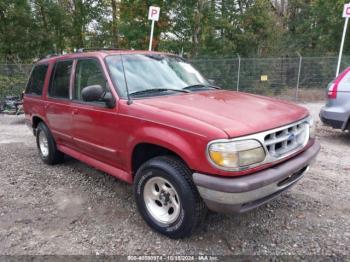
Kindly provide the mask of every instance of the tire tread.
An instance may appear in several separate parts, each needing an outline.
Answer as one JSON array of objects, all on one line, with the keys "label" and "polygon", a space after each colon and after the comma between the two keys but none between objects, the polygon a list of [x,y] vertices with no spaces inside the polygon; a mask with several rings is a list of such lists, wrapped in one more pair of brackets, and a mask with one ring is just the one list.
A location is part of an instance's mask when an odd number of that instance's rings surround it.
[{"label": "tire tread", "polygon": [[176,157],[170,156],[160,156],[159,159],[161,159],[166,162],[179,172],[178,173],[187,181],[187,182],[191,189],[193,195],[195,199],[196,205],[194,214],[195,218],[195,225],[193,226],[191,231],[186,235],[183,237],[193,234],[193,233],[203,221],[205,219],[207,212],[207,208],[204,202],[200,196],[196,187],[192,179],[192,172],[182,160]]},{"label": "tire tread", "polygon": [[[47,164],[50,165],[54,165],[62,162],[64,158],[64,154],[57,149],[56,143],[49,129],[44,122],[40,122],[37,127],[36,136],[37,134],[37,145],[38,143],[38,132],[45,132],[45,134],[46,134],[49,146],[49,155],[46,160],[42,156],[43,161]],[[40,149],[38,145],[39,150],[40,152]]]},{"label": "tire tread", "polygon": [[207,213],[207,208],[204,202],[200,196],[196,187],[192,179],[192,172],[184,162],[183,160],[176,156],[167,155],[165,156],[158,156],[153,158],[142,164],[136,174],[136,180],[140,179],[143,175],[138,171],[146,169],[150,165],[154,163],[161,163],[165,164],[173,169],[177,174],[183,178],[184,184],[188,186],[187,191],[191,193],[193,197],[194,205],[194,211],[192,215],[192,225],[191,227],[178,232],[172,235],[166,235],[172,238],[183,238],[188,237],[193,234],[196,229],[198,228],[205,218]]}]

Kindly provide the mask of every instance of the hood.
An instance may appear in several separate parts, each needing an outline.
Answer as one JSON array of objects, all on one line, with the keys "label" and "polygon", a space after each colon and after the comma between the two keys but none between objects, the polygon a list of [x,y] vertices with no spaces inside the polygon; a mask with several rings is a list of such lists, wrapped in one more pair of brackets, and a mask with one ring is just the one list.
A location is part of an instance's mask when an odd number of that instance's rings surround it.
[{"label": "hood", "polygon": [[279,127],[299,120],[309,115],[308,111],[304,108],[288,102],[266,97],[232,91],[219,90],[215,91],[201,92],[168,96],[161,96],[148,99],[137,100],[138,102],[162,111],[167,111],[190,118],[198,120],[224,131],[231,138],[260,132]]}]

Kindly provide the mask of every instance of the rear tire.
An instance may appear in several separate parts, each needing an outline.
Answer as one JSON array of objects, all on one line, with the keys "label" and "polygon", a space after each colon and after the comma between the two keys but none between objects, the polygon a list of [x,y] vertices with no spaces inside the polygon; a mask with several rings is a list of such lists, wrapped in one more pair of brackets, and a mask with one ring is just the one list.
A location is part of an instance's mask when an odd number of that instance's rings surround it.
[{"label": "rear tire", "polygon": [[170,156],[162,156],[153,158],[142,165],[136,173],[134,183],[134,196],[140,214],[150,227],[160,233],[174,239],[187,237],[191,235],[200,224],[205,217],[207,209],[198,192],[191,178],[192,172],[180,159]]},{"label": "rear tire", "polygon": [[53,165],[62,162],[64,158],[64,154],[62,152],[58,151],[56,144],[52,135],[48,127],[42,122],[40,122],[37,127],[36,134],[36,141],[40,156],[44,163],[48,164],[49,165]]}]

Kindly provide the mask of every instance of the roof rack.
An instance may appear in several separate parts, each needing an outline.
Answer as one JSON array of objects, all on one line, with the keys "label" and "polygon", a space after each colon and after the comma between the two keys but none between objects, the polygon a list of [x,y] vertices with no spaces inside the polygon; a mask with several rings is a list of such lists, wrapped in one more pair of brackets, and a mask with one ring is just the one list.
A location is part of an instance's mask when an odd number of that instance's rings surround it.
[{"label": "roof rack", "polygon": [[122,50],[124,49],[116,48],[79,48],[76,52],[80,53],[81,52],[97,51],[113,51]]},{"label": "roof rack", "polygon": [[35,60],[33,61],[37,61],[36,62],[41,60],[53,57],[59,56],[59,54],[50,54],[42,56]]}]

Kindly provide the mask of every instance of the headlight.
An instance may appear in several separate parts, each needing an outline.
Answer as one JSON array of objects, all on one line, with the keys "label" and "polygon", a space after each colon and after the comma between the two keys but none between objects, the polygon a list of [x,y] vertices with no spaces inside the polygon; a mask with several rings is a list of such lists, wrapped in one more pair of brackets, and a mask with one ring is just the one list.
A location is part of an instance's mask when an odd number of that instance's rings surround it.
[{"label": "headlight", "polygon": [[211,161],[217,166],[223,169],[238,170],[241,168],[247,167],[250,165],[258,163],[264,161],[266,155],[264,150],[261,144],[256,140],[243,140],[241,141],[235,141],[213,142],[209,144],[208,149],[208,154]]},{"label": "headlight", "polygon": [[309,127],[309,137],[311,138],[315,138],[315,134],[316,128],[314,120],[312,116],[309,116],[307,119],[307,120]]}]

